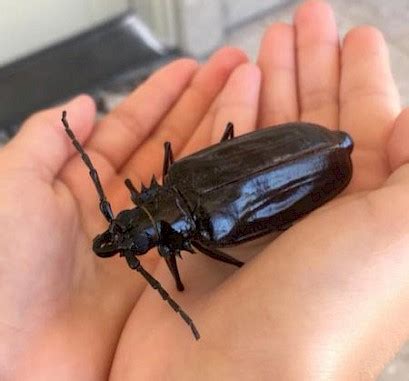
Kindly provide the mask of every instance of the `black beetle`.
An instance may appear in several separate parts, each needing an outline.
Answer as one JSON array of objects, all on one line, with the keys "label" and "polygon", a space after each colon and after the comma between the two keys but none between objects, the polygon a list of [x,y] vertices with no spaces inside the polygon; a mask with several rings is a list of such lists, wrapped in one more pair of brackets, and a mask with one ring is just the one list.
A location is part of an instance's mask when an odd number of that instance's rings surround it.
[{"label": "black beetle", "polygon": [[64,110],[62,120],[66,131],[90,171],[90,175],[98,193],[101,211],[109,223],[109,228],[93,240],[93,250],[99,257],[108,257],[118,254],[125,257],[130,267],[140,272],[191,328],[196,340],[200,337],[192,320],[169,295],[155,278],[144,269],[136,257],[155,247],[166,262],[179,290],[184,290],[177,267],[176,257],[183,250],[194,253],[193,247],[212,258],[240,267],[244,263],[219,250],[219,248],[236,245],[272,232],[285,230],[296,220],[312,211],[341,192],[348,184],[352,175],[352,165],[350,156],[353,146],[352,140],[346,132],[332,131],[314,124],[297,122],[262,129],[234,138],[233,124],[229,123],[219,143],[184,158],[174,163],[170,142],[166,142],[163,169],[163,184],[159,185],[154,176],[148,189],[143,184],[141,191],[137,191],[129,179],[124,180],[136,208],[122,211],[115,217],[106,198],[96,170],[69,127]]}]

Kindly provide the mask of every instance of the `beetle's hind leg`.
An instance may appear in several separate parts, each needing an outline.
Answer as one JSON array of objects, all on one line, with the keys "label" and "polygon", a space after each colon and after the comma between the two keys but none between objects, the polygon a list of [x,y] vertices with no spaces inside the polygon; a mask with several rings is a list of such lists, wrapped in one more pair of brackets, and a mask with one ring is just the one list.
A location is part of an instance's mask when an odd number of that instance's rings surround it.
[{"label": "beetle's hind leg", "polygon": [[164,145],[164,153],[163,172],[163,177],[165,177],[171,165],[173,164],[174,160],[173,154],[170,142],[165,142]]},{"label": "beetle's hind leg", "polygon": [[222,137],[220,142],[221,142],[235,138],[234,137],[234,127],[233,123],[229,122],[226,126]]},{"label": "beetle's hind leg", "polygon": [[204,254],[216,260],[220,261],[240,267],[244,265],[244,263],[229,255],[221,251],[214,248],[211,248],[211,249],[201,245],[200,243],[194,242],[193,241],[193,246],[195,247]]}]

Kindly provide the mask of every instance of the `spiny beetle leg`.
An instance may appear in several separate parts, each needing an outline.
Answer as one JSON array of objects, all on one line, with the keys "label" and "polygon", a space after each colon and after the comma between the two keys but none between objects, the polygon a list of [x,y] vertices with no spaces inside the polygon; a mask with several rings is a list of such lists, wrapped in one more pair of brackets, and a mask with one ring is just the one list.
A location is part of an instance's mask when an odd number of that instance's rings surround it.
[{"label": "spiny beetle leg", "polygon": [[174,160],[173,154],[171,146],[171,143],[167,141],[167,142],[164,143],[164,154],[163,173],[163,177],[165,177],[171,165],[173,164]]},{"label": "spiny beetle leg", "polygon": [[[168,267],[172,275],[175,280],[178,291],[184,291],[184,286],[182,282],[181,281],[180,276],[177,265],[176,258],[176,254],[172,253],[164,257]],[[160,247],[158,247],[159,252],[160,251]]]},{"label": "spiny beetle leg", "polygon": [[214,259],[230,264],[234,265],[238,267],[243,267],[244,263],[225,253],[221,251],[214,248],[208,248],[204,246],[197,242],[193,242],[193,246],[195,247],[204,254]]},{"label": "spiny beetle leg", "polygon": [[226,126],[222,137],[220,142],[221,142],[235,138],[234,137],[234,127],[233,123],[229,122]]},{"label": "spiny beetle leg", "polygon": [[159,245],[158,247],[158,251],[160,255],[164,258],[170,271],[172,275],[175,280],[177,289],[180,291],[184,291],[184,286],[182,282],[181,281],[176,261],[176,254],[180,255],[180,251],[178,250],[173,252],[168,246],[164,245]]},{"label": "spiny beetle leg", "polygon": [[138,205],[139,193],[134,186],[132,182],[128,177],[125,181],[125,184],[128,189],[129,190],[131,195],[131,200],[135,203],[133,204]]},{"label": "spiny beetle leg", "polygon": [[192,320],[189,316],[170,296],[167,292],[155,278],[148,272],[144,269],[137,258],[130,252],[125,252],[124,254],[126,258],[128,264],[130,268],[139,272],[145,279],[149,283],[152,288],[158,291],[164,301],[167,301],[168,303],[175,312],[179,313],[182,318],[185,322],[191,329],[194,336],[196,340],[199,340],[200,335],[197,329]]}]

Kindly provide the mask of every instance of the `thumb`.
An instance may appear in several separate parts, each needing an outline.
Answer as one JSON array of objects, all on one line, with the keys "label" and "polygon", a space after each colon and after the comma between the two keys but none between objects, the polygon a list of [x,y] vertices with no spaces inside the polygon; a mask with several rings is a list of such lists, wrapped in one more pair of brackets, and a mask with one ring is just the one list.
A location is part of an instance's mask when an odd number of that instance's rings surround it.
[{"label": "thumb", "polygon": [[82,142],[90,135],[94,124],[96,111],[94,102],[90,96],[86,95],[80,95],[65,104],[49,109],[38,112],[27,119],[23,124],[18,134],[4,148],[4,154],[6,151],[10,155],[8,161],[15,167],[19,169],[25,169],[35,173],[43,180],[51,183],[65,163],[74,152],[74,148],[66,135],[61,121],[62,111],[67,110],[67,118],[74,132],[77,136],[79,141]]}]

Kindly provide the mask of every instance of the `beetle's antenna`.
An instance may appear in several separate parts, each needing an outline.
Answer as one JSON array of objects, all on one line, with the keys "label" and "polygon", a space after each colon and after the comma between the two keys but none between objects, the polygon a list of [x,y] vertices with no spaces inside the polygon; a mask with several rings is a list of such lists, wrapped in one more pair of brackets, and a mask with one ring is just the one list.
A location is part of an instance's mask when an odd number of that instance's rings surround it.
[{"label": "beetle's antenna", "polygon": [[83,161],[88,168],[90,176],[96,188],[99,197],[100,203],[100,209],[102,213],[109,223],[114,219],[114,218],[111,206],[107,200],[102,187],[98,174],[91,161],[89,157],[77,139],[73,132],[70,128],[68,123],[66,119],[67,112],[64,110],[62,113],[62,118],[61,120],[65,128],[67,134],[71,140],[73,145],[80,154]]},{"label": "beetle's antenna", "polygon": [[191,318],[187,314],[170,296],[167,292],[155,278],[144,269],[137,258],[133,254],[126,253],[125,256],[127,260],[129,267],[137,271],[144,277],[151,287],[158,291],[161,296],[163,300],[167,301],[172,308],[175,312],[179,313],[182,318],[191,329],[194,336],[197,341],[201,337],[198,331]]}]

